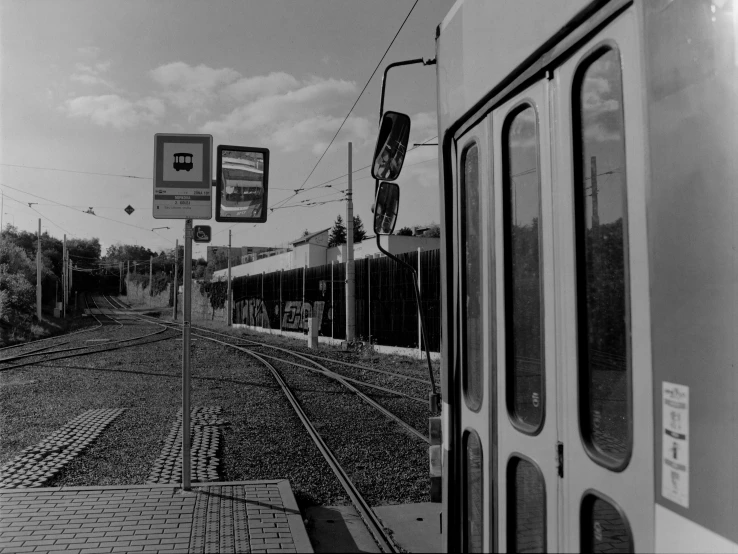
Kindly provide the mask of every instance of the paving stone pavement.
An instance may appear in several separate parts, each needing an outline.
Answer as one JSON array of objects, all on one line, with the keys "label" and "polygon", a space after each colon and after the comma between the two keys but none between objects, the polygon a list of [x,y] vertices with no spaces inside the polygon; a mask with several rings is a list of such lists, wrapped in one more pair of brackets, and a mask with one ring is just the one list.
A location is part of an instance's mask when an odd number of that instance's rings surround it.
[{"label": "paving stone pavement", "polygon": [[15,489],[0,491],[0,553],[48,552],[103,553],[121,552],[214,553],[275,552],[313,552],[312,548],[288,480],[244,482],[193,484],[191,492],[183,492],[177,485],[159,484],[125,486]]},{"label": "paving stone pavement", "polygon": [[85,451],[88,446],[97,439],[107,426],[125,410],[121,409],[96,409],[86,411],[40,442],[23,450],[20,454],[0,467],[0,489],[35,488],[41,487],[54,477],[65,466],[73,459]]}]

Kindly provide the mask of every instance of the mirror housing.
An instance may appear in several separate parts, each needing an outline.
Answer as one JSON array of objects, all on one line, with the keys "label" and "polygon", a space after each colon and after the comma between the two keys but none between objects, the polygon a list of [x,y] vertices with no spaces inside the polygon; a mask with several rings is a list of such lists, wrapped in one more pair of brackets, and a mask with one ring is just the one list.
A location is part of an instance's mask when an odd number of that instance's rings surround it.
[{"label": "mirror housing", "polygon": [[399,202],[400,190],[398,184],[384,181],[378,187],[373,210],[374,214],[374,230],[375,234],[379,235],[383,234],[388,235],[393,233],[395,226],[399,209]]},{"label": "mirror housing", "polygon": [[408,115],[396,112],[388,111],[383,115],[372,165],[371,174],[374,179],[380,180],[393,181],[398,178],[404,161],[410,134],[410,119]]},{"label": "mirror housing", "polygon": [[223,145],[218,145],[217,150],[216,210],[215,219],[219,222],[239,222],[262,223],[267,221],[268,198],[269,149],[264,148]]}]

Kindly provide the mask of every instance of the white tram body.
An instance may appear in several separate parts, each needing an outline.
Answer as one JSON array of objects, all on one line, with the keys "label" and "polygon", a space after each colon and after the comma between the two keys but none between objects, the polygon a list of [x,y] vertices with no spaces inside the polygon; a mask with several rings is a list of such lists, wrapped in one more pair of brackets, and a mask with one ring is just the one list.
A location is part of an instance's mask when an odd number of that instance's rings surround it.
[{"label": "white tram body", "polygon": [[263,186],[263,165],[260,161],[247,158],[234,158],[224,157],[222,162],[223,196],[221,203],[221,210],[224,216],[257,216],[261,215],[264,191]]},{"label": "white tram body", "polygon": [[459,0],[437,29],[437,64],[442,243],[443,531],[446,551],[738,552],[738,0]]}]

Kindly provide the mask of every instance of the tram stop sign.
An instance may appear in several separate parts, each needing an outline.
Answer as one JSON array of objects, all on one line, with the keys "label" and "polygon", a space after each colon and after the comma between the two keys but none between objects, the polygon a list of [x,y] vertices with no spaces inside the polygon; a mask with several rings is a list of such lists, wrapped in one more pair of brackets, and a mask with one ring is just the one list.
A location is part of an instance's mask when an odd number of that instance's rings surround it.
[{"label": "tram stop sign", "polygon": [[199,243],[209,243],[211,240],[211,226],[199,225],[193,227],[193,238],[194,242]]},{"label": "tram stop sign", "polygon": [[212,218],[212,135],[155,134],[154,163],[153,218],[158,219],[203,219],[208,220]]}]

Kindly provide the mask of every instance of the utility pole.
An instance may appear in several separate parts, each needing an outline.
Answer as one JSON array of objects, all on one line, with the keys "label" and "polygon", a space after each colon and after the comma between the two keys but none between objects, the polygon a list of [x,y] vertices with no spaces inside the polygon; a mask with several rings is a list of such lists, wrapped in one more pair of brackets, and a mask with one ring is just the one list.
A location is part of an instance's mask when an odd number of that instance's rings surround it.
[{"label": "utility pole", "polygon": [[150,278],[149,283],[150,299],[151,299],[149,303],[153,300],[153,288],[152,290],[153,282],[153,256],[150,256]]},{"label": "utility pole", "polygon": [[227,295],[227,326],[232,326],[232,315],[231,292],[231,238],[232,240],[231,230],[229,230],[228,257]]},{"label": "utility pole", "polygon": [[128,296],[128,291],[130,276],[130,260],[127,260],[127,265],[126,284],[126,296]]},{"label": "utility pole", "polygon": [[41,305],[42,301],[41,278],[42,267],[41,258],[41,220],[39,217],[38,224],[38,232],[37,255],[37,268],[36,291],[37,319],[40,323],[42,319],[42,314]]},{"label": "utility pole", "polygon": [[175,261],[174,276],[174,280],[173,287],[174,285],[173,296],[173,320],[177,321],[178,287],[178,238],[175,242]]},{"label": "utility pole", "polygon": [[353,245],[353,215],[352,192],[352,143],[348,142],[348,177],[347,202],[347,227],[346,248],[347,252],[346,261],[346,339],[347,343],[352,343],[355,339],[355,275]]},{"label": "utility pole", "polygon": [[119,296],[123,295],[122,294],[122,288],[123,278],[122,274],[123,266],[123,262],[119,260]]},{"label": "utility pole", "polygon": [[67,291],[67,264],[66,262],[67,258],[66,235],[64,233],[63,242],[63,249],[62,272],[62,293],[63,315],[64,319],[66,317]]},{"label": "utility pole", "polygon": [[69,272],[68,293],[67,297],[68,301],[70,300],[72,287],[73,287],[73,263],[71,259],[69,259],[69,253],[67,253],[69,269]]}]

